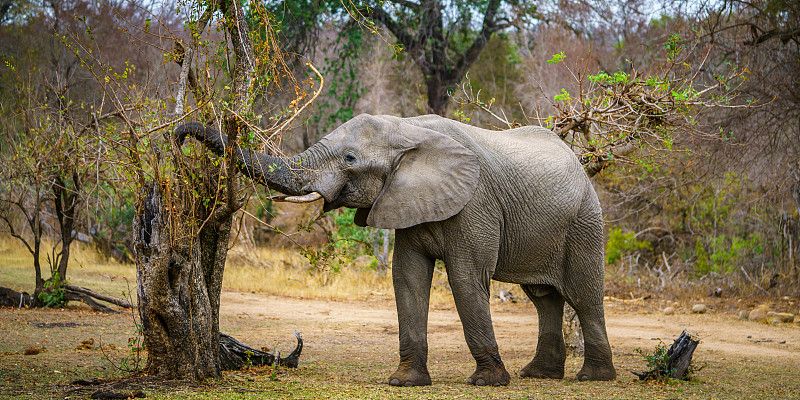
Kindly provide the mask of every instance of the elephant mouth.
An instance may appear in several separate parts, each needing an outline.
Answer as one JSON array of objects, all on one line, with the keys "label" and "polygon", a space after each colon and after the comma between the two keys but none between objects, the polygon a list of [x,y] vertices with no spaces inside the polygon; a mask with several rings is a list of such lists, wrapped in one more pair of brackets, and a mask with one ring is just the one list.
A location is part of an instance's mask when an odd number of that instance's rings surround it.
[{"label": "elephant mouth", "polygon": [[323,211],[326,212],[339,208],[343,206],[343,203],[342,196],[338,196],[331,201],[325,200],[325,202],[323,206]]},{"label": "elephant mouth", "polygon": [[325,197],[325,202],[323,208],[323,212],[327,212],[345,206],[345,201],[352,192],[349,187],[349,185],[344,185],[335,196],[332,196],[332,200],[328,200],[328,197]]}]

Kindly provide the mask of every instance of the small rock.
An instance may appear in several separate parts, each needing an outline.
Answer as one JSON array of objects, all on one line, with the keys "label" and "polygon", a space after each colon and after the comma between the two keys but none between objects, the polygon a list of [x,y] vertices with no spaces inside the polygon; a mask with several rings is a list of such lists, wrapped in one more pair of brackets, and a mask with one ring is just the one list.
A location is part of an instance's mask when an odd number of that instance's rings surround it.
[{"label": "small rock", "polygon": [[748,320],[749,316],[749,311],[745,310],[740,310],[738,314],[738,319],[741,320]]},{"label": "small rock", "polygon": [[776,314],[774,311],[768,311],[766,314],[766,318],[770,319],[771,318]]},{"label": "small rock", "polygon": [[773,323],[790,323],[794,321],[794,315],[790,313],[775,313],[771,316],[770,321]]},{"label": "small rock", "polygon": [[701,314],[706,312],[708,308],[707,307],[706,305],[701,303],[702,304],[695,304],[692,308],[692,312],[697,314]]},{"label": "small rock", "polygon": [[760,309],[755,309],[751,311],[750,312],[748,318],[751,321],[759,322],[760,321],[765,320],[767,316],[765,311],[764,311]]},{"label": "small rock", "polygon": [[675,312],[675,308],[671,306],[667,307],[663,310],[664,315],[673,315]]}]

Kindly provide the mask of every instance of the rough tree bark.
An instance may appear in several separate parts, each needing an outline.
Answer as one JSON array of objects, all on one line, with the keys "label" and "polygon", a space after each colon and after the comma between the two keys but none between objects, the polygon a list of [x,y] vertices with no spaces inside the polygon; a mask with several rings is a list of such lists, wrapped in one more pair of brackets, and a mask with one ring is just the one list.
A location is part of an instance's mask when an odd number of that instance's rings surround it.
[{"label": "rough tree bark", "polygon": [[[205,233],[196,238],[173,231],[174,219],[181,215],[173,215],[163,202],[162,188],[158,184],[149,183],[143,188],[142,203],[133,224],[137,272],[139,309],[145,345],[148,351],[148,357],[145,369],[147,373],[170,379],[189,379],[200,380],[220,376],[219,349],[218,302],[230,223],[224,218],[208,220],[201,230]],[[215,293],[217,298],[213,305],[211,299]]]}]

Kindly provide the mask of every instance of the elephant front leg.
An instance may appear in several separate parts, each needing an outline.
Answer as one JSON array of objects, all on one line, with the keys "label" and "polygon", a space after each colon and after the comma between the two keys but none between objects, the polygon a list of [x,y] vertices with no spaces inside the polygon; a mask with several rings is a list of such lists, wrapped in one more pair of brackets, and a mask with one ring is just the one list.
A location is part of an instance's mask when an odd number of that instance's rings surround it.
[{"label": "elephant front leg", "polygon": [[510,384],[510,377],[500,357],[492,326],[489,303],[489,277],[485,276],[485,281],[479,277],[460,277],[457,268],[448,268],[449,283],[452,289],[457,310],[462,323],[468,347],[476,362],[476,371],[467,379],[468,383],[480,386],[504,386]]},{"label": "elephant front leg", "polygon": [[402,243],[402,238],[398,235],[393,258],[392,274],[396,300],[399,326],[400,362],[396,372],[389,377],[388,384],[395,386],[415,386],[430,385],[431,381],[427,368],[427,322],[430,291],[433,269],[435,260],[421,254]]}]

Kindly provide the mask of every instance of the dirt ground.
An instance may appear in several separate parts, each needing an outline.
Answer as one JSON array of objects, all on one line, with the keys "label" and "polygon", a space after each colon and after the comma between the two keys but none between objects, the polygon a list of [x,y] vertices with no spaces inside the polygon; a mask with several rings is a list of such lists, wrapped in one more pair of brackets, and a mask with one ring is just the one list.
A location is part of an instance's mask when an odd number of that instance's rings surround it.
[{"label": "dirt ground", "polygon": [[[513,380],[507,388],[475,388],[464,383],[474,368],[454,306],[432,308],[429,318],[429,368],[434,385],[424,388],[394,388],[384,384],[397,363],[397,322],[393,301],[380,298],[369,301],[339,301],[278,297],[255,293],[225,291],[222,296],[221,330],[256,348],[265,346],[288,354],[294,346],[293,328],[301,332],[306,341],[299,370],[254,369],[226,374],[223,380],[182,392],[152,390],[148,397],[153,398],[555,398],[800,398],[800,323],[772,325],[738,320],[729,306],[714,306],[704,315],[690,314],[688,306],[678,306],[676,315],[664,316],[658,304],[644,304],[607,300],[605,318],[619,378],[612,382],[578,382],[573,379],[583,360],[578,357],[569,357],[564,381],[520,379],[516,374],[531,359],[536,346],[537,318],[532,303],[493,303],[492,314],[500,352]],[[80,307],[67,310],[0,310],[0,398],[87,398],[90,392],[68,385],[72,379],[121,376],[114,366],[131,358],[126,342],[133,332],[131,316],[97,314]],[[669,344],[686,328],[703,338],[693,358],[702,368],[691,382],[641,383],[628,371],[645,369],[644,359],[634,349],[652,351],[660,341]],[[22,355],[26,346],[45,346],[47,350],[37,355]],[[75,350],[81,341],[93,337],[97,344],[90,350]]]}]

